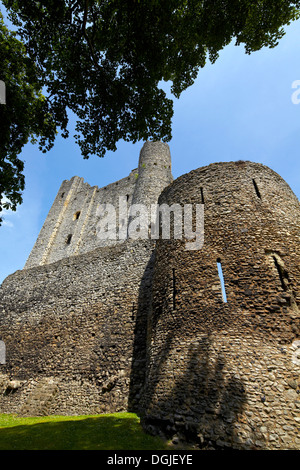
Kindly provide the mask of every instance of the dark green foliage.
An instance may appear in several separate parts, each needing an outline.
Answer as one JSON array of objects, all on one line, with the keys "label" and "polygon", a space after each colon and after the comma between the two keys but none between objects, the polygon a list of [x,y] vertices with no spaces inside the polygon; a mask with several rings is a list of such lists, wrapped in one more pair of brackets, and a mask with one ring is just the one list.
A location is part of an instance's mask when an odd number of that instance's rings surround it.
[{"label": "dark green foliage", "polygon": [[[171,82],[171,90],[176,98],[195,81],[200,68],[204,67],[207,61],[216,62],[219,51],[235,39],[237,45],[244,44],[247,54],[265,47],[275,47],[284,34],[283,26],[298,18],[299,1],[274,0],[164,0],[43,0],[38,2],[33,0],[3,0],[25,49],[1,27],[0,54],[6,51],[3,41],[6,33],[11,47],[7,53],[25,70],[18,80],[18,92],[10,88],[10,75],[17,76],[12,66],[8,61],[0,72],[0,79],[7,81],[9,96],[14,96],[5,109],[1,106],[1,125],[4,130],[1,134],[2,195],[6,195],[13,209],[21,200],[20,191],[24,186],[21,163],[16,156],[30,136],[40,136],[40,147],[46,150],[52,146],[55,138],[54,125],[61,128],[63,137],[67,137],[67,111],[72,110],[78,118],[75,138],[79,145],[84,159],[93,154],[103,157],[107,150],[115,151],[117,142],[121,139],[135,143],[140,140],[170,140],[173,111],[173,103],[158,85],[162,80]],[[46,91],[46,100],[39,93],[43,86]],[[5,158],[9,160],[10,170],[4,163]],[[14,136],[13,127],[17,132],[19,139]],[[12,178],[16,187],[9,186]]]},{"label": "dark green foliage", "polygon": [[40,148],[46,151],[53,144],[56,133],[56,126],[52,116],[49,111],[47,101],[40,92],[41,86],[34,62],[27,56],[25,46],[16,37],[15,33],[9,31],[4,24],[2,16],[0,16],[0,80],[5,83],[6,93],[6,104],[0,104],[0,213],[2,208],[15,210],[17,205],[22,202],[22,191],[24,187],[23,163],[18,156],[29,139],[35,141],[40,139]]}]

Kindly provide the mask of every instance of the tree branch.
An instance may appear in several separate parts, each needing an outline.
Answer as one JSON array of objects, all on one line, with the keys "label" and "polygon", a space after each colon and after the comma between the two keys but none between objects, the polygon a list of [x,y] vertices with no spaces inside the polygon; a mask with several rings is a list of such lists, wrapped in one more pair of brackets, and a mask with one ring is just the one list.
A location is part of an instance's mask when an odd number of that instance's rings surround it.
[{"label": "tree branch", "polygon": [[93,45],[87,33],[86,28],[87,19],[89,6],[89,0],[85,0],[84,10],[84,14],[82,28],[82,33],[87,42],[93,61],[94,64],[99,70],[100,68],[98,60],[95,54]]}]

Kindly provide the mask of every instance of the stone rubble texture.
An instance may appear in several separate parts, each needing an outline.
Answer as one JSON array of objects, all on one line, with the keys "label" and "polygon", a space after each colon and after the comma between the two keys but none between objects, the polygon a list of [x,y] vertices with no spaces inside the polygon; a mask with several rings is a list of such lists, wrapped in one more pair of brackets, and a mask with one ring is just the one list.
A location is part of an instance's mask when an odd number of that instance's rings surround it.
[{"label": "stone rubble texture", "polygon": [[[271,169],[261,164],[244,161],[212,164],[172,180],[169,146],[160,142],[146,142],[141,151],[138,168],[127,177],[104,188],[91,187],[77,176],[63,182],[43,227],[24,268],[6,278],[0,289],[0,338],[6,345],[6,363],[0,366],[0,412],[33,415],[61,414],[65,415],[107,413],[127,410],[139,413],[145,430],[152,433],[181,434],[202,444],[211,443],[217,448],[258,449],[299,449],[300,397],[299,393],[300,351],[299,329],[300,281],[300,218],[299,201],[285,181]],[[100,203],[117,205],[121,195],[129,204],[191,204],[204,204],[204,244],[200,250],[186,250],[186,240],[170,239],[102,240],[97,235]],[[217,262],[222,265],[227,301],[223,298]],[[125,228],[130,220],[130,214],[122,223]]]}]

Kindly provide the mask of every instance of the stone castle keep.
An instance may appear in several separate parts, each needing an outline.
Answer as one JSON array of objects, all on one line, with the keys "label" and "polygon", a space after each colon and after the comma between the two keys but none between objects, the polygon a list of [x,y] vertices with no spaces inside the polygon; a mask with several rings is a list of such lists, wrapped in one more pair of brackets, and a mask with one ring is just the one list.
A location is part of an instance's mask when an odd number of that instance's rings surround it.
[{"label": "stone castle keep", "polygon": [[[153,432],[160,430],[170,435],[180,432],[204,444],[210,441],[217,447],[244,449],[299,449],[300,400],[299,389],[300,356],[299,323],[300,288],[300,203],[285,181],[271,169],[261,164],[244,161],[211,164],[172,180],[169,146],[160,142],[146,142],[141,151],[138,168],[122,179],[103,188],[91,187],[77,176],[63,182],[24,268],[6,278],[0,289],[0,338],[6,345],[6,363],[0,366],[0,412],[24,415],[55,415],[95,414],[130,410],[138,413],[146,430]],[[104,240],[97,236],[100,205],[111,204],[117,207],[120,195],[129,204],[202,204],[204,208],[204,244],[200,250],[186,250],[184,239],[138,239]],[[226,296],[222,292],[221,271],[224,277]],[[120,221],[125,230],[128,223],[126,218]]]}]

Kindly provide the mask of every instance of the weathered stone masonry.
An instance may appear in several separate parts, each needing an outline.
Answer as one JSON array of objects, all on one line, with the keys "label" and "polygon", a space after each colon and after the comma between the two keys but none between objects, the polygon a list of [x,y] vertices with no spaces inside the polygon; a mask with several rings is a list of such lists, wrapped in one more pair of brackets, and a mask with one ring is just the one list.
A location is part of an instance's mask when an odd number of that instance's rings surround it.
[{"label": "weathered stone masonry", "polygon": [[[134,387],[136,396],[143,383],[145,367],[136,367],[139,359],[139,353],[137,341],[139,323],[143,320],[149,301],[147,295],[151,274],[151,243],[128,242],[119,247],[98,249],[88,254],[76,256],[47,265],[20,271],[9,277],[4,281],[2,302],[9,306],[1,323],[1,335],[6,344],[7,360],[6,371],[11,379],[17,380],[20,386],[16,393],[10,393],[7,380],[3,381],[1,410],[26,414],[82,414],[126,410]],[[45,384],[44,390],[47,400],[45,404],[37,394],[38,401],[33,403],[34,387],[40,387],[41,383]],[[53,386],[48,397],[48,380]]]},{"label": "weathered stone masonry", "polygon": [[[266,166],[249,162],[216,163],[189,173],[172,182],[170,154],[167,144],[147,142],[141,152],[139,166],[130,176],[105,188],[92,188],[77,177],[63,183],[24,269],[8,277],[2,285],[0,303],[0,339],[6,343],[7,363],[1,366],[1,385],[0,411],[27,414],[85,414],[126,410],[134,410],[140,413],[144,427],[151,432],[184,433],[203,443],[211,441],[217,446],[244,449],[299,449],[299,388],[300,220],[299,201],[282,178]],[[204,204],[204,244],[201,250],[186,250],[185,240],[144,240],[108,241],[97,238],[97,208],[100,203],[116,203],[119,194],[125,195],[128,203],[165,204]],[[222,294],[218,265],[224,276],[226,299]]]},{"label": "weathered stone masonry", "polygon": [[[148,341],[148,361],[144,402],[145,423],[150,430],[152,426],[198,435],[203,442],[211,441],[223,446],[242,448],[299,448],[299,378],[300,362],[295,363],[295,352],[299,342],[299,261],[300,239],[299,203],[285,182],[271,170],[261,165],[247,162],[213,164],[180,177],[162,193],[159,202],[168,204],[197,202],[205,204],[205,237],[203,249],[196,251],[186,251],[184,241],[161,240],[157,243],[152,292],[152,312],[149,318]],[[227,302],[223,300],[217,262],[221,264],[224,277]]]}]

